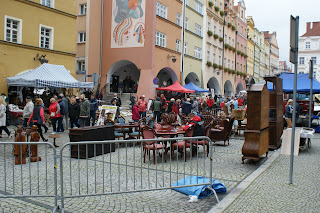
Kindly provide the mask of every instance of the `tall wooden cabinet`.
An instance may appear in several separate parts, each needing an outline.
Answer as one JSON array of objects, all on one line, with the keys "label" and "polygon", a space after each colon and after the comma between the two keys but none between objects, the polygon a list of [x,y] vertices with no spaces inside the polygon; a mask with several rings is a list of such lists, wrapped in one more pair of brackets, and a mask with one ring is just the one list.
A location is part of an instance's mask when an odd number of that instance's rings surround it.
[{"label": "tall wooden cabinet", "polygon": [[243,164],[245,159],[259,160],[262,155],[268,152],[269,144],[269,92],[267,88],[266,84],[252,84],[247,90],[247,130],[245,130],[245,141],[242,148],[242,153],[243,155],[242,160]]},{"label": "tall wooden cabinet", "polygon": [[270,106],[269,121],[269,149],[273,150],[279,148],[281,145],[281,140],[280,140],[283,130],[283,92],[282,79],[278,77],[274,76],[276,77],[264,77],[265,81],[268,83],[272,83],[272,91],[269,90],[270,97],[269,108]]}]

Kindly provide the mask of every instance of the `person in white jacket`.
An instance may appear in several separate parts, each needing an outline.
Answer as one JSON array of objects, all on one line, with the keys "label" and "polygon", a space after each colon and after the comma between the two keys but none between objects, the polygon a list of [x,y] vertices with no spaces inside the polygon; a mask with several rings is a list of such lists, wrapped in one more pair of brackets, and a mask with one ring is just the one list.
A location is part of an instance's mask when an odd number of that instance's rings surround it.
[{"label": "person in white jacket", "polygon": [[3,97],[1,95],[0,98],[0,132],[2,135],[2,130],[3,130],[8,134],[8,138],[11,138],[11,134],[6,125],[6,103]]},{"label": "person in white jacket", "polygon": [[[27,96],[26,99],[26,104],[23,110],[23,116],[24,120],[23,125],[24,128],[27,127],[27,123],[32,112],[33,112],[34,106],[34,105],[32,101],[31,97]],[[31,126],[34,124],[30,123],[30,127]]]}]

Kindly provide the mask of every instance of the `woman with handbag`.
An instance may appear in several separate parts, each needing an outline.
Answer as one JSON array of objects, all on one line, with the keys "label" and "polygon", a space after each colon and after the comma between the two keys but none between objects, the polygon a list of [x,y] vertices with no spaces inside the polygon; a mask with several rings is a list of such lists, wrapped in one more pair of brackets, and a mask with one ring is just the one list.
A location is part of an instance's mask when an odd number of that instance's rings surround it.
[{"label": "woman with handbag", "polygon": [[40,98],[36,98],[38,99],[35,99],[35,102],[33,111],[30,116],[27,125],[29,125],[32,120],[33,122],[34,123],[32,124],[37,125],[37,131],[39,132],[40,136],[44,142],[48,141],[48,140],[44,138],[41,126],[45,123],[45,120],[44,109],[42,105],[42,100]]},{"label": "woman with handbag", "polygon": [[8,135],[8,138],[11,138],[11,134],[7,127],[7,121],[5,120],[7,120],[6,116],[7,118],[6,111],[6,104],[5,100],[1,95],[0,98],[0,128],[1,134],[3,129]]},{"label": "woman with handbag", "polygon": [[58,120],[61,116],[60,110],[60,106],[58,102],[57,102],[55,98],[51,98],[50,100],[49,113],[53,128],[53,132],[56,132],[57,128],[56,130],[56,124]]}]

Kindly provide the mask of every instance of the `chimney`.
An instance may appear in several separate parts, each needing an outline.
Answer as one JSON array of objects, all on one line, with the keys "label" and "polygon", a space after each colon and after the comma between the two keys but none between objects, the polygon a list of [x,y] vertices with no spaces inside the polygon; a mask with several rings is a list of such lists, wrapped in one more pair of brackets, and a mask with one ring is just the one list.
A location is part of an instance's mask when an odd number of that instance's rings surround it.
[{"label": "chimney", "polygon": [[308,32],[311,28],[311,23],[309,22],[307,22],[306,28],[306,32]]}]

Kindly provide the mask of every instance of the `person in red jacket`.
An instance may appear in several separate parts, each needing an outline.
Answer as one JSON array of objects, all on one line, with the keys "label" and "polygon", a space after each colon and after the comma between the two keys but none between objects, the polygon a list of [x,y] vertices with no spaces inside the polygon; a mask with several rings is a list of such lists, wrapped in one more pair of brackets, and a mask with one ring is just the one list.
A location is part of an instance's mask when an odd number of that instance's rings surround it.
[{"label": "person in red jacket", "polygon": [[202,121],[201,117],[199,115],[195,115],[197,116],[193,117],[189,124],[184,126],[183,129],[185,132],[189,127],[194,126],[195,126],[193,133],[193,136],[205,136],[205,130],[204,121]]},{"label": "person in red jacket", "polygon": [[60,106],[56,100],[55,98],[51,98],[50,101],[51,105],[50,103],[49,110],[49,114],[52,124],[54,133],[55,131],[56,133],[56,124],[58,120],[61,116],[60,111]]},{"label": "person in red jacket", "polygon": [[238,99],[238,106],[240,106],[238,107],[243,106],[244,100],[244,98],[242,94]]},{"label": "person in red jacket", "polygon": [[132,119],[136,122],[138,122],[140,117],[140,116],[138,108],[138,104],[136,103],[135,103],[132,109]]},{"label": "person in red jacket", "polygon": [[209,110],[212,110],[214,105],[214,100],[211,95],[210,93],[209,96],[207,100],[207,105]]},{"label": "person in red jacket", "polygon": [[42,101],[40,98],[36,98],[38,99],[35,99],[35,103],[34,108],[31,114],[27,123],[28,127],[31,122],[32,121],[34,125],[37,125],[37,131],[39,132],[40,136],[44,142],[48,141],[48,140],[44,138],[41,126],[45,123],[45,120],[44,109],[42,105],[43,102]]},{"label": "person in red jacket", "polygon": [[160,96],[161,102],[161,113],[165,113],[168,106],[168,104],[165,96],[163,95],[165,94],[161,94]]},{"label": "person in red jacket", "polygon": [[145,99],[145,95],[142,95],[138,102],[138,106],[140,117],[141,118],[147,117],[146,116],[146,112],[148,103]]}]

